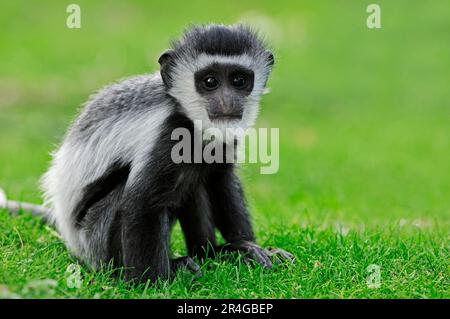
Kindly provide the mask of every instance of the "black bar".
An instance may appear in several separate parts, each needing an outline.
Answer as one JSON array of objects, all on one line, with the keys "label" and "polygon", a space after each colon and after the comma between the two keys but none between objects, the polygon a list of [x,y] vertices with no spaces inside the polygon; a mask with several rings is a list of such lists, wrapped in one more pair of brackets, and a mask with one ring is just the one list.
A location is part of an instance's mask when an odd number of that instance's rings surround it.
[{"label": "black bar", "polygon": [[[351,300],[321,299],[306,300],[302,299],[291,299],[287,300],[273,299],[196,299],[183,300],[181,299],[113,300],[70,299],[55,299],[53,300],[0,300],[0,308],[3,313],[10,311],[15,316],[30,312],[47,316],[55,315],[61,319],[61,315],[68,314],[72,316],[85,316],[101,310],[102,315],[129,316],[137,311],[147,318],[162,318],[166,315],[171,317],[226,318],[272,318],[285,317],[294,315],[295,318],[317,316],[328,314],[335,316],[348,316],[355,315],[362,318],[369,314],[373,316],[385,316],[394,313],[391,311],[400,311],[403,317],[408,314],[417,314],[421,311],[431,310],[427,313],[445,313],[450,303],[448,299],[436,300],[414,300],[410,299],[394,300],[381,300],[355,299]],[[56,311],[61,308],[64,312]]]}]

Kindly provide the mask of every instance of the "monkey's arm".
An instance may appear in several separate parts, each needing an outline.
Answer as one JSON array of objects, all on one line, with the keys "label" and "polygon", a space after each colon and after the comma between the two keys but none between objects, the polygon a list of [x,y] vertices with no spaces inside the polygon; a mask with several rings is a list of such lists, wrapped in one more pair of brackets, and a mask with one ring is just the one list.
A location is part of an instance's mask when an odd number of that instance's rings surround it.
[{"label": "monkey's arm", "polygon": [[246,206],[244,194],[239,178],[237,177],[231,164],[225,164],[221,166],[210,176],[207,187],[211,203],[214,221],[217,227],[226,241],[231,242],[248,241],[252,242],[255,240],[248,211]]},{"label": "monkey's arm", "polygon": [[264,249],[255,244],[255,239],[245,201],[244,194],[241,184],[231,165],[227,165],[218,170],[211,177],[208,187],[215,223],[227,243],[217,249],[228,251],[237,251],[244,254],[244,260],[252,260],[267,268],[272,268],[272,261],[278,263],[283,260],[294,261],[293,255],[280,249]]},{"label": "monkey's arm", "polygon": [[213,255],[216,244],[215,235],[215,229],[212,217],[211,207],[207,193],[204,186],[201,183],[198,187],[184,204],[177,211],[177,216],[184,234],[189,256],[196,256],[200,258]]}]

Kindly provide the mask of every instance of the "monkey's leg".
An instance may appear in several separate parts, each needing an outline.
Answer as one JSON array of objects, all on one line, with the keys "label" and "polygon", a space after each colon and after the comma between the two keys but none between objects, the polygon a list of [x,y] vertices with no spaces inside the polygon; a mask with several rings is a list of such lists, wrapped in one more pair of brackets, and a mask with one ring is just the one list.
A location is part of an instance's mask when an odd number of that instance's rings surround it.
[{"label": "monkey's leg", "polygon": [[201,259],[207,256],[212,256],[215,245],[216,247],[215,231],[215,227],[212,220],[211,210],[208,195],[203,185],[200,185],[198,188],[179,209],[177,215],[184,234],[189,256],[196,256]]},{"label": "monkey's leg", "polygon": [[176,270],[180,268],[187,270],[197,275],[201,275],[199,266],[189,257],[184,257],[173,259],[169,259],[169,240],[171,224],[167,209],[162,208],[160,209],[147,209],[145,214],[136,214],[136,210],[127,210],[128,214],[122,210],[122,215],[121,222],[122,226],[121,235],[121,247],[122,263],[125,268],[124,279],[128,281],[145,282],[149,280],[153,282],[158,278],[164,279],[168,279],[175,274]]},{"label": "monkey's leg", "polygon": [[214,219],[216,225],[228,243],[218,248],[227,251],[236,251],[244,255],[244,260],[252,260],[267,268],[272,268],[272,261],[277,262],[284,260],[294,261],[293,255],[280,249],[264,249],[255,244],[255,239],[245,201],[244,193],[239,179],[235,174],[232,166],[228,165],[222,169],[217,171],[211,176],[207,187],[211,202]]},{"label": "monkey's leg", "polygon": [[177,202],[177,195],[173,190],[176,179],[174,171],[169,169],[159,170],[151,169],[153,164],[149,163],[149,167],[145,167],[139,172],[129,174],[135,179],[129,182],[123,196],[119,211],[121,227],[121,248],[122,264],[125,268],[125,280],[138,280],[142,282],[149,280],[154,281],[158,278],[168,279],[176,268],[182,267],[194,272],[198,269],[192,269],[193,261],[186,258],[170,260],[169,240],[171,227],[171,218],[169,208]]},{"label": "monkey's leg", "polygon": [[124,275],[125,280],[145,282],[148,280],[155,281],[157,278],[168,279],[170,274],[169,245],[170,224],[168,213],[165,209],[150,209],[144,212],[140,211],[130,207],[130,208],[120,210],[121,216],[121,247],[122,263],[125,268]]}]

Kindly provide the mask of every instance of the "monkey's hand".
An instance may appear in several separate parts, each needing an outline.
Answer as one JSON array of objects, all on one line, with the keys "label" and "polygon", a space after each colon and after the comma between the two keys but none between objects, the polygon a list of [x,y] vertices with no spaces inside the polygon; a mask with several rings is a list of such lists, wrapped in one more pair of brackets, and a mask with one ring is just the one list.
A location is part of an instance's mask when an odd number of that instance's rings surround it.
[{"label": "monkey's hand", "polygon": [[295,259],[293,255],[281,249],[275,248],[271,248],[265,249],[259,246],[252,242],[246,241],[237,242],[226,244],[222,247],[222,251],[229,252],[237,252],[242,255],[242,257],[245,262],[249,262],[253,261],[268,269],[272,268],[275,263],[277,265],[285,262],[294,263]]},{"label": "monkey's hand", "polygon": [[180,269],[189,271],[193,274],[198,277],[202,277],[202,274],[199,265],[195,263],[191,257],[186,256],[184,257],[177,258],[171,260],[171,269],[173,276],[176,272],[176,271]]}]

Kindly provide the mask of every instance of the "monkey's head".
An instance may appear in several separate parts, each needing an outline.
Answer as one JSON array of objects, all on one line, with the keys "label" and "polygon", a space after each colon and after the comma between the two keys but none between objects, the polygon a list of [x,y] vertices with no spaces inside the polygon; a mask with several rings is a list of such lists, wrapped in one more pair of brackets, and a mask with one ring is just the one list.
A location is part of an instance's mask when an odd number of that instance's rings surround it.
[{"label": "monkey's head", "polygon": [[203,128],[215,127],[220,129],[231,128],[241,128],[245,129],[254,124],[258,111],[260,98],[265,89],[268,78],[274,62],[274,56],[266,47],[261,38],[249,28],[242,25],[228,26],[216,25],[195,26],[185,32],[181,39],[172,43],[171,49],[163,53],[159,59],[162,79],[167,88],[167,92],[178,101],[188,117],[192,120],[201,120]]}]

